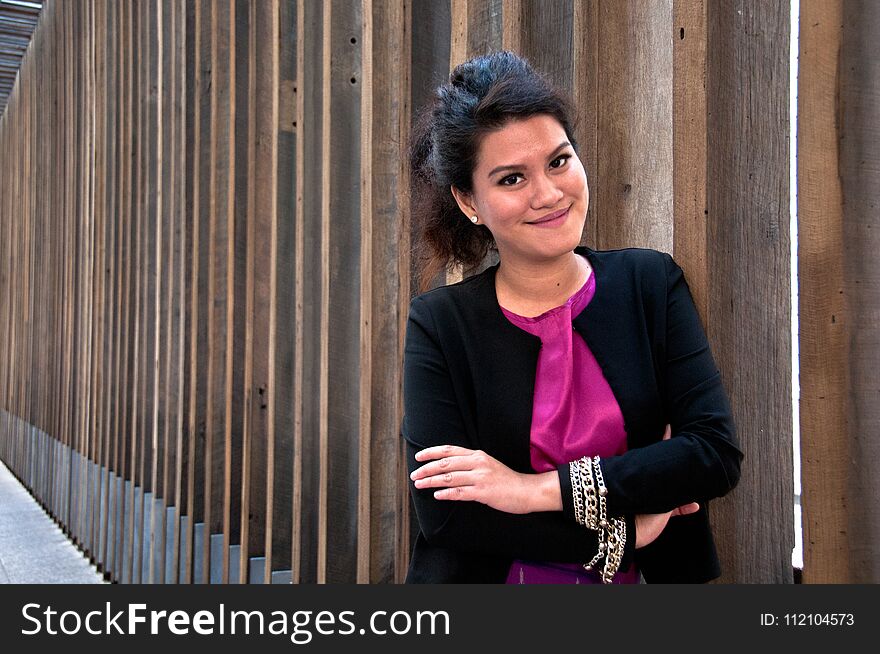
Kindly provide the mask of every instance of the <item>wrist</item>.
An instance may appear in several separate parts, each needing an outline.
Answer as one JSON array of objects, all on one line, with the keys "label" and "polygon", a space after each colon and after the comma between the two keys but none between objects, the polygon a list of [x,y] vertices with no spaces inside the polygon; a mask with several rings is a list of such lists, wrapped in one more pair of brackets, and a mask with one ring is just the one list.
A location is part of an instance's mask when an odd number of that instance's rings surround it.
[{"label": "wrist", "polygon": [[556,470],[527,476],[531,478],[531,487],[528,492],[528,499],[530,506],[530,512],[538,512],[561,511],[563,507],[560,487],[559,476]]}]

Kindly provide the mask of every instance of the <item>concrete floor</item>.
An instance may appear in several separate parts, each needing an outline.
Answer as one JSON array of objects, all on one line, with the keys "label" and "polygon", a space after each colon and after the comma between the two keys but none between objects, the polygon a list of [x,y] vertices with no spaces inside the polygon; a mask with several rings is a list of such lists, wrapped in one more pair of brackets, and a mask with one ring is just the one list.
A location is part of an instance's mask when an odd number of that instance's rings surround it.
[{"label": "concrete floor", "polygon": [[65,535],[57,525],[11,473],[0,461],[0,584],[96,584],[105,583],[103,578],[89,561]]}]

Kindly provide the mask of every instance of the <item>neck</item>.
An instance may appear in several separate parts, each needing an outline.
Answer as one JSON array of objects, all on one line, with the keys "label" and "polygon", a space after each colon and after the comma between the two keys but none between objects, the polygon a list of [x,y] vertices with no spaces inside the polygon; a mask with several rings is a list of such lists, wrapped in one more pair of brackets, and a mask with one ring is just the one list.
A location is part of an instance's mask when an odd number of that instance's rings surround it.
[{"label": "neck", "polygon": [[556,259],[539,262],[518,260],[512,257],[501,257],[501,262],[496,277],[496,289],[500,305],[505,307],[518,306],[535,311],[560,305],[576,292],[587,279],[589,266],[584,258],[572,251]]}]

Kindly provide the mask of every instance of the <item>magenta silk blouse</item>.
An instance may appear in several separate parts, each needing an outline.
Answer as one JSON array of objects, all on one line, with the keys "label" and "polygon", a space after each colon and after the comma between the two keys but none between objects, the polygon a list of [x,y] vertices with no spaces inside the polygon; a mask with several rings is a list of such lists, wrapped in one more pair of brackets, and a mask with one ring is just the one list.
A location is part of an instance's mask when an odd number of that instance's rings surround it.
[{"label": "magenta silk blouse", "polygon": [[[558,465],[587,456],[607,457],[626,452],[626,434],[621,410],[596,360],[583,338],[576,334],[571,320],[589,304],[595,293],[595,277],[591,272],[585,284],[564,304],[535,317],[521,316],[500,307],[508,320],[518,327],[541,338],[542,346],[538,357],[530,438],[530,455],[532,468],[538,473],[555,470]],[[506,583],[600,583],[598,573],[586,571],[581,564],[517,561],[511,565]],[[639,572],[632,566],[629,570],[617,572],[612,583],[639,583]],[[596,552],[584,552],[584,562],[589,561]],[[627,538],[634,538],[636,534],[627,534]]]}]

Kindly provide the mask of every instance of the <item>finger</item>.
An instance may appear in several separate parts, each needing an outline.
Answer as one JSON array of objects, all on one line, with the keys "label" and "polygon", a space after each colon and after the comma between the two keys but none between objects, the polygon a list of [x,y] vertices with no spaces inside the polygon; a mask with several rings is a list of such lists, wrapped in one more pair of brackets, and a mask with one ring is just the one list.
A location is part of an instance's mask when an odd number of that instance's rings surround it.
[{"label": "finger", "polygon": [[414,454],[417,461],[424,461],[437,459],[442,457],[455,456],[465,456],[473,453],[473,450],[459,446],[449,445],[443,445],[426,448]]},{"label": "finger", "polygon": [[665,428],[664,434],[662,440],[669,440],[671,437],[671,425],[667,424]]},{"label": "finger", "polygon": [[442,500],[465,501],[474,500],[473,486],[457,486],[457,487],[441,489],[434,492],[434,498]]},{"label": "finger", "polygon": [[453,471],[470,470],[474,468],[474,460],[467,455],[445,457],[428,463],[418,468],[411,473],[410,478],[414,480]]},{"label": "finger", "polygon": [[681,506],[673,510],[673,515],[687,515],[692,514],[698,512],[700,507],[698,503],[693,502]]},{"label": "finger", "polygon": [[420,489],[429,488],[444,488],[468,485],[473,483],[471,476],[466,472],[445,472],[445,473],[414,480],[415,487]]}]

